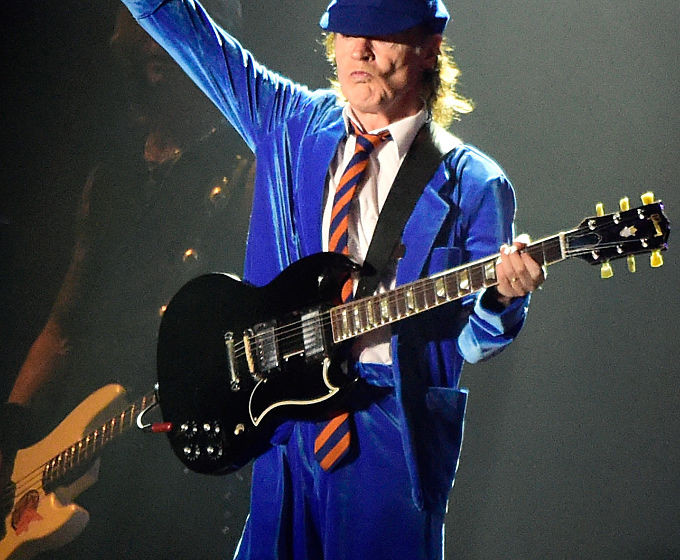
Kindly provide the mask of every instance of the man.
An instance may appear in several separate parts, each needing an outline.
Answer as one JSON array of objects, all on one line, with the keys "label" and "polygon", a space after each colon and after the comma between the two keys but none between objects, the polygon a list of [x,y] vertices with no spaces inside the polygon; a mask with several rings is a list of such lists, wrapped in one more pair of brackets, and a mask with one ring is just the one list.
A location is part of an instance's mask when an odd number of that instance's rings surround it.
[{"label": "man", "polygon": [[[352,347],[351,362],[367,389],[337,422],[351,427],[348,447],[333,443],[333,453],[320,458],[317,436],[328,435],[328,420],[287,422],[275,432],[271,448],[254,463],[251,509],[236,557],[260,559],[283,558],[328,559],[442,558],[443,552],[443,521],[459,455],[466,393],[457,387],[463,360],[474,362],[498,352],[516,336],[524,320],[529,294],[544,281],[542,269],[512,239],[514,196],[510,184],[492,159],[448,136],[451,149],[423,189],[400,237],[405,251],[382,276],[380,290],[493,254],[503,245],[497,269],[497,285],[463,301],[462,305],[448,305],[358,339]],[[214,25],[199,5],[190,0],[124,0],[137,19],[177,60],[236,127],[257,156],[257,174],[245,266],[245,280],[263,286],[295,260],[323,250],[340,250],[361,263],[366,255],[380,211],[396,175],[415,138],[435,108],[442,33],[449,16],[440,0],[333,0],[321,20],[321,28],[330,33],[341,96],[329,90],[311,91],[262,67],[233,38]],[[344,192],[358,172],[359,184]],[[358,156],[365,161],[357,170]]]}]

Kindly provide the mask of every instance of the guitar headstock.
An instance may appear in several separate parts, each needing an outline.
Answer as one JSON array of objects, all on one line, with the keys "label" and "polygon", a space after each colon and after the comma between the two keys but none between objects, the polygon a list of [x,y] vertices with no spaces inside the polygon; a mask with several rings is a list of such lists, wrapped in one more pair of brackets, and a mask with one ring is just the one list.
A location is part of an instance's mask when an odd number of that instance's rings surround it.
[{"label": "guitar headstock", "polygon": [[651,266],[656,268],[663,264],[662,251],[667,249],[670,230],[670,224],[664,213],[662,201],[654,199],[653,193],[649,192],[642,195],[643,206],[631,209],[628,198],[620,199],[620,211],[605,215],[602,203],[596,206],[596,216],[587,218],[574,230],[565,235],[567,255],[579,257],[594,265],[602,265],[602,278],[609,278],[614,274],[609,261],[627,257],[629,270],[634,273],[636,268],[634,254],[651,253],[650,262]]}]

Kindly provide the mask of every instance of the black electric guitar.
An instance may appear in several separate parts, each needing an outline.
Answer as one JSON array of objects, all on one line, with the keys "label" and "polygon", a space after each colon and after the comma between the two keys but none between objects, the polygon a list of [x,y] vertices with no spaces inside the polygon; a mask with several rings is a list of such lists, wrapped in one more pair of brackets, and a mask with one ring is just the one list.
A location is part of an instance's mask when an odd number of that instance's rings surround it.
[{"label": "black electric guitar", "polygon": [[[221,474],[236,470],[265,450],[273,430],[285,419],[319,413],[323,409],[337,407],[345,389],[356,380],[342,368],[343,360],[334,359],[343,345],[354,337],[462,298],[497,283],[496,266],[498,254],[400,286],[390,291],[343,304],[339,302],[340,287],[356,265],[340,254],[324,253],[307,257],[290,266],[268,285],[257,289],[223,274],[207,274],[190,281],[176,294],[165,311],[159,333],[157,360],[160,404],[164,419],[173,426],[168,433],[173,451],[186,466],[199,473]],[[663,212],[663,204],[650,193],[643,195],[644,206],[629,210],[627,199],[621,201],[621,211],[606,215],[598,208],[598,215],[584,220],[578,227],[532,243],[524,249],[544,267],[577,256],[590,263],[603,265],[603,278],[611,271],[608,261],[629,256],[629,267],[634,267],[633,254],[652,252],[652,266],[660,266],[669,235],[669,223]]]}]

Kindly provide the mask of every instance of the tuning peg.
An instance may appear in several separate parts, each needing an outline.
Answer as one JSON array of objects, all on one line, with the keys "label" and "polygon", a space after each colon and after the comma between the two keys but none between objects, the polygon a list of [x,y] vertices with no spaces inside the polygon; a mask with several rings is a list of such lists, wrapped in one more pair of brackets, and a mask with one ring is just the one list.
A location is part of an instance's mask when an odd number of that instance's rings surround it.
[{"label": "tuning peg", "polygon": [[652,252],[650,256],[650,264],[652,268],[657,268],[663,266],[663,258],[661,252],[662,251],[658,249],[653,251]]},{"label": "tuning peg", "polygon": [[609,261],[606,262],[601,265],[601,277],[602,279],[606,279],[611,278],[614,274],[613,269]]},{"label": "tuning peg", "polygon": [[622,211],[628,211],[630,208],[630,202],[628,197],[625,197],[620,199],[619,204],[621,212]]},{"label": "tuning peg", "polygon": [[604,206],[602,202],[600,202],[596,204],[596,213],[598,217],[600,217],[604,216]]},{"label": "tuning peg", "polygon": [[629,272],[634,273],[636,272],[636,261],[634,256],[630,254],[627,258],[627,260],[628,268]]},{"label": "tuning peg", "polygon": [[653,192],[649,191],[641,195],[641,199],[643,203],[645,205],[654,203],[655,198]]}]

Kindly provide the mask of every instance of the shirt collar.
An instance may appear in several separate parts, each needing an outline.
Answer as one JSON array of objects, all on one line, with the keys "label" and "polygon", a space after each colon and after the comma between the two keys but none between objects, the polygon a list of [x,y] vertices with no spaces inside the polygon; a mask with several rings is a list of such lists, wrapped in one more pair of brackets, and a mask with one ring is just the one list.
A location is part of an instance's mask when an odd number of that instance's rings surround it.
[{"label": "shirt collar", "polygon": [[[417,134],[428,118],[428,113],[425,109],[421,109],[417,114],[404,118],[385,127],[367,132],[373,134],[388,130],[398,150],[398,155],[400,159],[404,157],[410,148]],[[345,104],[343,111],[343,117],[346,133],[350,134],[350,119],[359,129],[363,129],[353,115],[349,104]]]}]

